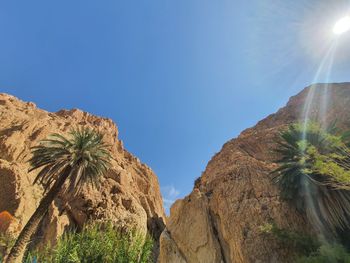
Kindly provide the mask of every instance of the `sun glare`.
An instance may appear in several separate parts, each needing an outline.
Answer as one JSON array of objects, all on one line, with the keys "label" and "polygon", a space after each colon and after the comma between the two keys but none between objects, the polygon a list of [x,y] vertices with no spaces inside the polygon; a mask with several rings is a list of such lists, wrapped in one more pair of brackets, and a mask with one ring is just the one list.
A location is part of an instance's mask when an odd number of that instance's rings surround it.
[{"label": "sun glare", "polygon": [[340,35],[350,30],[350,16],[346,16],[337,21],[333,28],[333,33],[337,35]]}]

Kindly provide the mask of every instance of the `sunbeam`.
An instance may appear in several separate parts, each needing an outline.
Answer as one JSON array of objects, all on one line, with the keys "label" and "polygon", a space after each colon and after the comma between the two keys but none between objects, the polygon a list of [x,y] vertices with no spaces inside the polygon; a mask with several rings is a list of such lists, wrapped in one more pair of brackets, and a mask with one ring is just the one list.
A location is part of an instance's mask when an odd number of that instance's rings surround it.
[{"label": "sunbeam", "polygon": [[[313,81],[314,84],[309,89],[302,113],[303,127],[303,132],[302,139],[306,141],[306,136],[308,124],[311,121],[318,121],[324,129],[329,125],[327,118],[327,113],[329,101],[329,88],[328,84],[330,80],[338,46],[338,37],[332,41],[319,66],[314,76]],[[319,232],[319,239],[324,242],[331,242],[333,238],[331,233],[328,233],[327,228],[323,225],[323,221],[320,217],[322,216],[322,212],[317,209],[317,201],[314,197],[313,191],[315,191],[307,180],[303,182],[305,189],[305,203],[308,208],[308,217],[314,224],[317,228]],[[350,17],[344,17],[336,23],[333,29],[334,34],[340,35],[346,32],[350,29]],[[321,82],[325,83],[322,87],[322,91],[316,98],[316,89],[321,87],[316,84]],[[311,112],[312,106],[318,103],[319,110],[316,112]]]},{"label": "sunbeam", "polygon": [[[304,126],[304,130],[305,130],[309,121],[310,117],[310,110],[313,102],[314,104],[315,91],[318,86],[315,84],[321,82],[328,83],[331,76],[331,73],[334,62],[334,59],[336,52],[338,40],[335,40],[325,55],[320,64],[313,79],[314,85],[310,87],[304,106],[302,113],[302,118]],[[321,103],[320,112],[318,116],[314,116],[323,126],[326,122],[324,118],[327,108],[328,100],[324,98]]]}]

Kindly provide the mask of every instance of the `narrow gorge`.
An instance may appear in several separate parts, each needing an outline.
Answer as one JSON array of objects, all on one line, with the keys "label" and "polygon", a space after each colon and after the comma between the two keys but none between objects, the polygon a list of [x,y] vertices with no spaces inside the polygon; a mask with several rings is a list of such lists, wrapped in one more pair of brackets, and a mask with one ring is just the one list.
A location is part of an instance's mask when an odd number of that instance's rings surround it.
[{"label": "narrow gorge", "polygon": [[[28,173],[31,148],[52,133],[67,134],[72,127],[89,127],[97,130],[105,135],[106,142],[110,145],[113,159],[112,167],[103,178],[101,190],[88,186],[83,188],[78,197],[60,195],[51,206],[34,237],[37,246],[48,243],[54,244],[63,233],[72,227],[79,230],[88,221],[110,221],[122,228],[128,229],[136,227],[144,233],[149,232],[155,240],[158,263],[268,263],[293,262],[297,252],[262,230],[268,224],[273,224],[280,228],[311,235],[317,235],[304,216],[292,205],[281,199],[279,189],[272,181],[273,176],[271,172],[277,168],[276,160],[280,157],[275,151],[281,131],[285,130],[292,124],[300,121],[309,90],[307,87],[300,93],[290,99],[287,105],[258,123],[253,127],[245,130],[236,138],[225,143],[220,151],[209,162],[204,172],[195,182],[191,193],[173,204],[168,219],[165,215],[158,179],[154,172],[124,148],[122,141],[118,139],[118,128],[112,120],[95,116],[77,109],[60,111],[52,113],[39,109],[32,102],[24,102],[8,94],[0,94],[0,220],[9,220],[9,224],[0,221],[0,231],[18,234],[34,211],[42,196],[42,188],[33,184],[34,173]],[[346,130],[350,128],[350,83],[328,85],[317,84],[309,113],[312,118],[317,120],[320,112],[320,101],[324,101],[327,95],[328,109],[324,118],[329,123],[336,122],[338,129]]]}]

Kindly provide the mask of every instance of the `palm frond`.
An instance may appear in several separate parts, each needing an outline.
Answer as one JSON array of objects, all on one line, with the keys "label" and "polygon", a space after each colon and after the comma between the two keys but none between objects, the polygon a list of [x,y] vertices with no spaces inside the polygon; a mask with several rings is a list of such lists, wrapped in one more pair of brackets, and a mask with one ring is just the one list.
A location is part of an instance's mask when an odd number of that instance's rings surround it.
[{"label": "palm frond", "polygon": [[72,129],[68,137],[55,133],[51,135],[46,139],[41,141],[38,145],[32,148],[32,156],[29,161],[31,166],[30,171],[41,169],[34,180],[34,183],[40,183],[47,190],[59,177],[64,169],[70,167],[71,171],[67,185],[63,191],[68,191],[75,194],[79,192],[83,184],[88,181],[97,184],[99,177],[109,169],[111,160],[112,159],[108,145],[103,140],[103,135],[100,133],[88,128]]},{"label": "palm frond", "polygon": [[325,130],[321,129],[319,125],[312,123],[307,125],[298,124],[290,126],[288,130],[281,133],[276,152],[280,157],[276,162],[280,165],[273,173],[273,182],[278,185],[281,190],[281,197],[295,204],[298,209],[306,214],[310,222],[317,228],[325,228],[330,232],[335,233],[340,230],[350,229],[350,151],[343,139],[346,137],[334,135],[338,132],[335,125]]}]

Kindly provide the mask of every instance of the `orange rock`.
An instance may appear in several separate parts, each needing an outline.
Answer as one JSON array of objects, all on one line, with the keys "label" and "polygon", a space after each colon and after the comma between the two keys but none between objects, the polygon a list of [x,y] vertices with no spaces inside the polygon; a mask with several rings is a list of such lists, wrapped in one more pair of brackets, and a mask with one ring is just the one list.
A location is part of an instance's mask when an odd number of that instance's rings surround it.
[{"label": "orange rock", "polygon": [[112,221],[120,227],[136,227],[143,231],[149,230],[153,233],[159,233],[164,229],[161,221],[165,221],[165,217],[158,179],[156,175],[151,169],[125,150],[118,138],[118,128],[112,120],[95,116],[77,109],[69,110],[62,110],[56,113],[52,113],[36,108],[34,104],[24,102],[10,95],[0,93],[0,211],[10,211],[16,219],[6,231],[17,235],[36,209],[42,197],[42,188],[37,184],[33,185],[33,180],[39,171],[27,172],[30,168],[28,161],[31,155],[32,147],[38,145],[39,141],[46,138],[53,133],[67,135],[72,128],[84,126],[97,130],[104,134],[105,141],[109,144],[113,158],[111,169],[101,180],[100,188],[92,187],[88,184],[84,186],[79,196],[60,195],[50,207],[38,230],[38,238],[34,238],[44,245],[49,243],[53,244],[66,229],[79,227],[80,229],[87,220]]},{"label": "orange rock", "polygon": [[0,233],[3,232],[7,231],[11,223],[11,222],[15,221],[15,219],[8,211],[4,211],[0,213]]},{"label": "orange rock", "polygon": [[[281,158],[274,151],[281,129],[286,129],[289,124],[300,121],[308,94],[308,88],[298,95],[292,98],[287,105],[276,113],[259,122],[256,126],[246,130],[238,137],[227,142],[220,151],[211,160],[190,195],[183,199],[175,202],[171,209],[171,214],[167,221],[167,225],[161,236],[160,243],[160,255],[158,263],[180,262],[195,263],[232,262],[236,263],[281,262],[285,263],[294,262],[295,253],[292,249],[282,245],[279,240],[268,237],[261,233],[260,227],[272,221],[281,228],[305,234],[309,233],[312,229],[294,207],[280,199],[280,191],[271,181],[273,176],[270,172],[278,167],[273,161]],[[329,124],[336,120],[337,128],[344,130],[350,130],[350,84],[343,84],[317,85],[314,96],[314,101],[309,105],[311,120],[326,120]],[[322,101],[327,101],[328,105],[327,112],[320,106]]]}]

